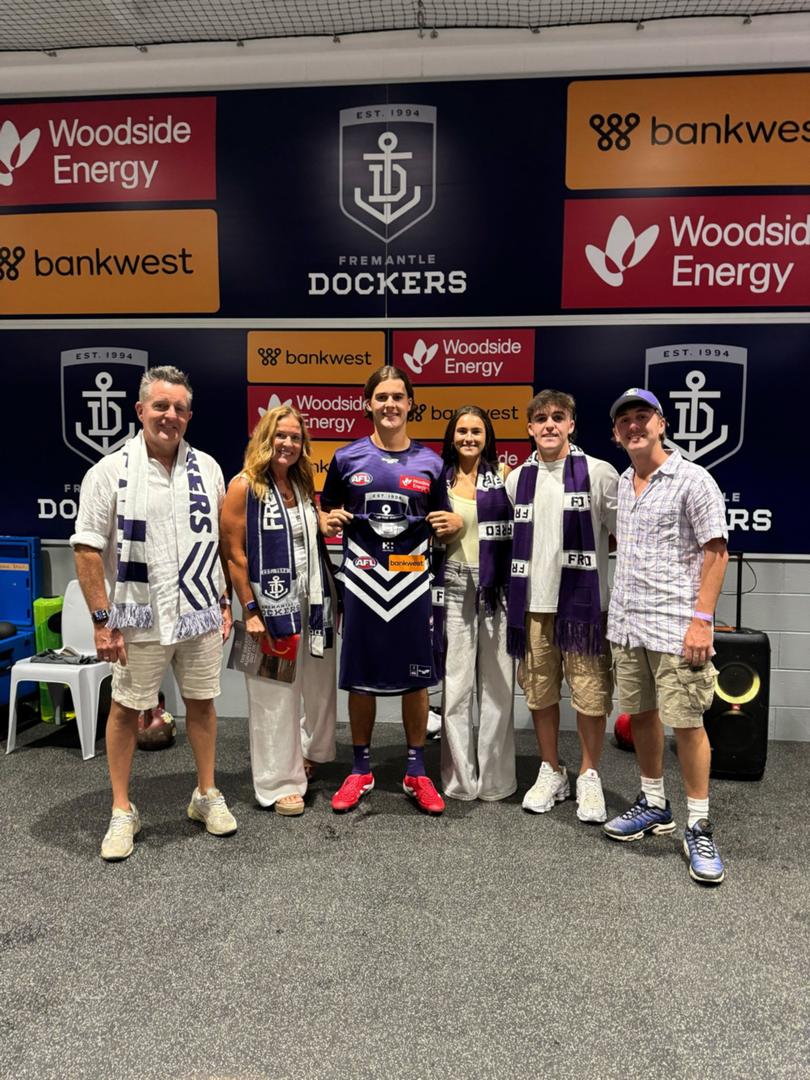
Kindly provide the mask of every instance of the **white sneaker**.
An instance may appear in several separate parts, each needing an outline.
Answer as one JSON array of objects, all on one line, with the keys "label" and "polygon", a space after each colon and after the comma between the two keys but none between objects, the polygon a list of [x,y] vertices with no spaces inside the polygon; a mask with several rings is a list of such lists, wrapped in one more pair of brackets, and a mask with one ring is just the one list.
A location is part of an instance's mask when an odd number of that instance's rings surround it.
[{"label": "white sneaker", "polygon": [[193,820],[204,822],[208,832],[214,835],[223,836],[230,835],[236,832],[237,828],[236,820],[229,810],[224,797],[218,789],[211,788],[203,794],[196,787],[187,810],[188,817]]},{"label": "white sneaker", "polygon": [[429,739],[436,739],[440,738],[442,720],[441,713],[431,708],[428,715],[426,734]]},{"label": "white sneaker", "polygon": [[593,769],[589,769],[579,777],[576,784],[577,816],[582,822],[599,823],[605,822],[607,817],[605,801],[601,781],[597,772]]},{"label": "white sneaker", "polygon": [[541,765],[536,782],[527,792],[522,803],[523,809],[536,813],[543,813],[552,809],[555,802],[561,802],[569,796],[570,788],[566,768],[562,765],[559,772],[555,771],[548,762],[543,761]]},{"label": "white sneaker", "polygon": [[120,861],[130,856],[134,847],[134,836],[141,830],[141,822],[138,810],[134,803],[130,803],[130,810],[126,811],[114,807],[108,829],[102,841],[100,854],[105,861]]}]

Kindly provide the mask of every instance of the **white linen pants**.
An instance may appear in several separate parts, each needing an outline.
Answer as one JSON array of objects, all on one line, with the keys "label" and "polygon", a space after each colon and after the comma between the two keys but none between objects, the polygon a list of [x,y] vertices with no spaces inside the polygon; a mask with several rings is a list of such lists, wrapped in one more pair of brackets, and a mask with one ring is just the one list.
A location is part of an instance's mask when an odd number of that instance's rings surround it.
[{"label": "white linen pants", "polygon": [[[269,807],[285,795],[306,794],[307,782],[304,770],[304,757],[315,762],[333,761],[336,755],[335,732],[337,699],[335,647],[325,650],[322,658],[312,657],[309,652],[308,632],[302,633],[298,654],[295,680],[291,684],[246,675],[249,710],[250,755],[255,796],[261,806]],[[305,604],[302,619],[306,627],[307,610]]]},{"label": "white linen pants", "polygon": [[[501,605],[492,616],[487,615],[483,603],[476,613],[477,568],[451,561],[447,565],[445,579],[445,620],[447,644],[443,690],[443,720],[441,750],[441,778],[445,796],[461,800],[499,800],[513,794],[517,788],[513,715],[514,701],[514,662],[506,650],[507,617]],[[477,692],[479,719],[477,751],[473,728],[473,696]]]}]

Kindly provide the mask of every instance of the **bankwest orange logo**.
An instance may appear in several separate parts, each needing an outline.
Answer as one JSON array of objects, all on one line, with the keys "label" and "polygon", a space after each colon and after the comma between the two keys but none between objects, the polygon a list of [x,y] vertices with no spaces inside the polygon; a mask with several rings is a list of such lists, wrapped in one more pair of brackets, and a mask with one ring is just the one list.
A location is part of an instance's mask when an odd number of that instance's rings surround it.
[{"label": "bankwest orange logo", "polygon": [[385,334],[380,331],[327,331],[293,332],[256,331],[248,334],[248,381],[258,383],[363,385],[371,374],[385,363]]},{"label": "bankwest orange logo", "polygon": [[420,572],[424,570],[425,566],[425,555],[411,555],[405,554],[399,555],[393,554],[389,556],[388,565],[389,572]]},{"label": "bankwest orange logo", "polygon": [[570,189],[626,189],[697,186],[807,185],[810,138],[810,73],[588,81],[570,83],[568,94],[566,182]]},{"label": "bankwest orange logo", "polygon": [[186,210],[182,211],[138,211],[40,214],[0,216],[0,314],[63,314],[141,312],[215,312],[219,307],[217,220],[213,210]]}]

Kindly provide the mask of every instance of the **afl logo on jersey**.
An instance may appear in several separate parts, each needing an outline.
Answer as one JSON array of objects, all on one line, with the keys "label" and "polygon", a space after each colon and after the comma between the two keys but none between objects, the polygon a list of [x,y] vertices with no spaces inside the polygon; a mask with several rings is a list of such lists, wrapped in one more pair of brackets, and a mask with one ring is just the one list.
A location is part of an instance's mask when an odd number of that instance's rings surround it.
[{"label": "afl logo on jersey", "polygon": [[373,481],[373,476],[367,472],[356,472],[349,479],[350,483],[355,486],[369,486]]},{"label": "afl logo on jersey", "polygon": [[378,564],[376,559],[370,556],[362,556],[354,559],[353,564],[355,568],[363,570],[369,570],[375,568]]}]

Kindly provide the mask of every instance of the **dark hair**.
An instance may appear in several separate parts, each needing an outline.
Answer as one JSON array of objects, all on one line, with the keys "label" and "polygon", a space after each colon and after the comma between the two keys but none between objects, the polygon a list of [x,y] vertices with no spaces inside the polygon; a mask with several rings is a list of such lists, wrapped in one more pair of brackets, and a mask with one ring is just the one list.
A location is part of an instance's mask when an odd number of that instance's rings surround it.
[{"label": "dark hair", "polygon": [[[411,401],[411,405],[415,404],[415,398],[413,386],[409,377],[405,371],[393,365],[385,365],[373,373],[368,379],[364,387],[364,409],[368,413],[368,404],[371,400],[375,390],[381,382],[389,380],[399,380],[403,382],[407,396]],[[412,406],[407,415],[407,420],[411,420],[415,417]]]},{"label": "dark hair", "polygon": [[527,419],[530,424],[537,409],[552,406],[564,409],[571,414],[572,419],[576,419],[576,405],[574,397],[568,393],[552,389],[545,389],[536,393],[527,406]]},{"label": "dark hair", "polygon": [[498,465],[496,439],[492,423],[486,411],[475,405],[464,405],[456,410],[449,422],[445,432],[441,455],[446,466],[454,468],[458,466],[458,453],[454,444],[455,429],[461,416],[469,414],[477,417],[482,420],[485,432],[485,443],[481,453],[481,460],[497,471]]}]

